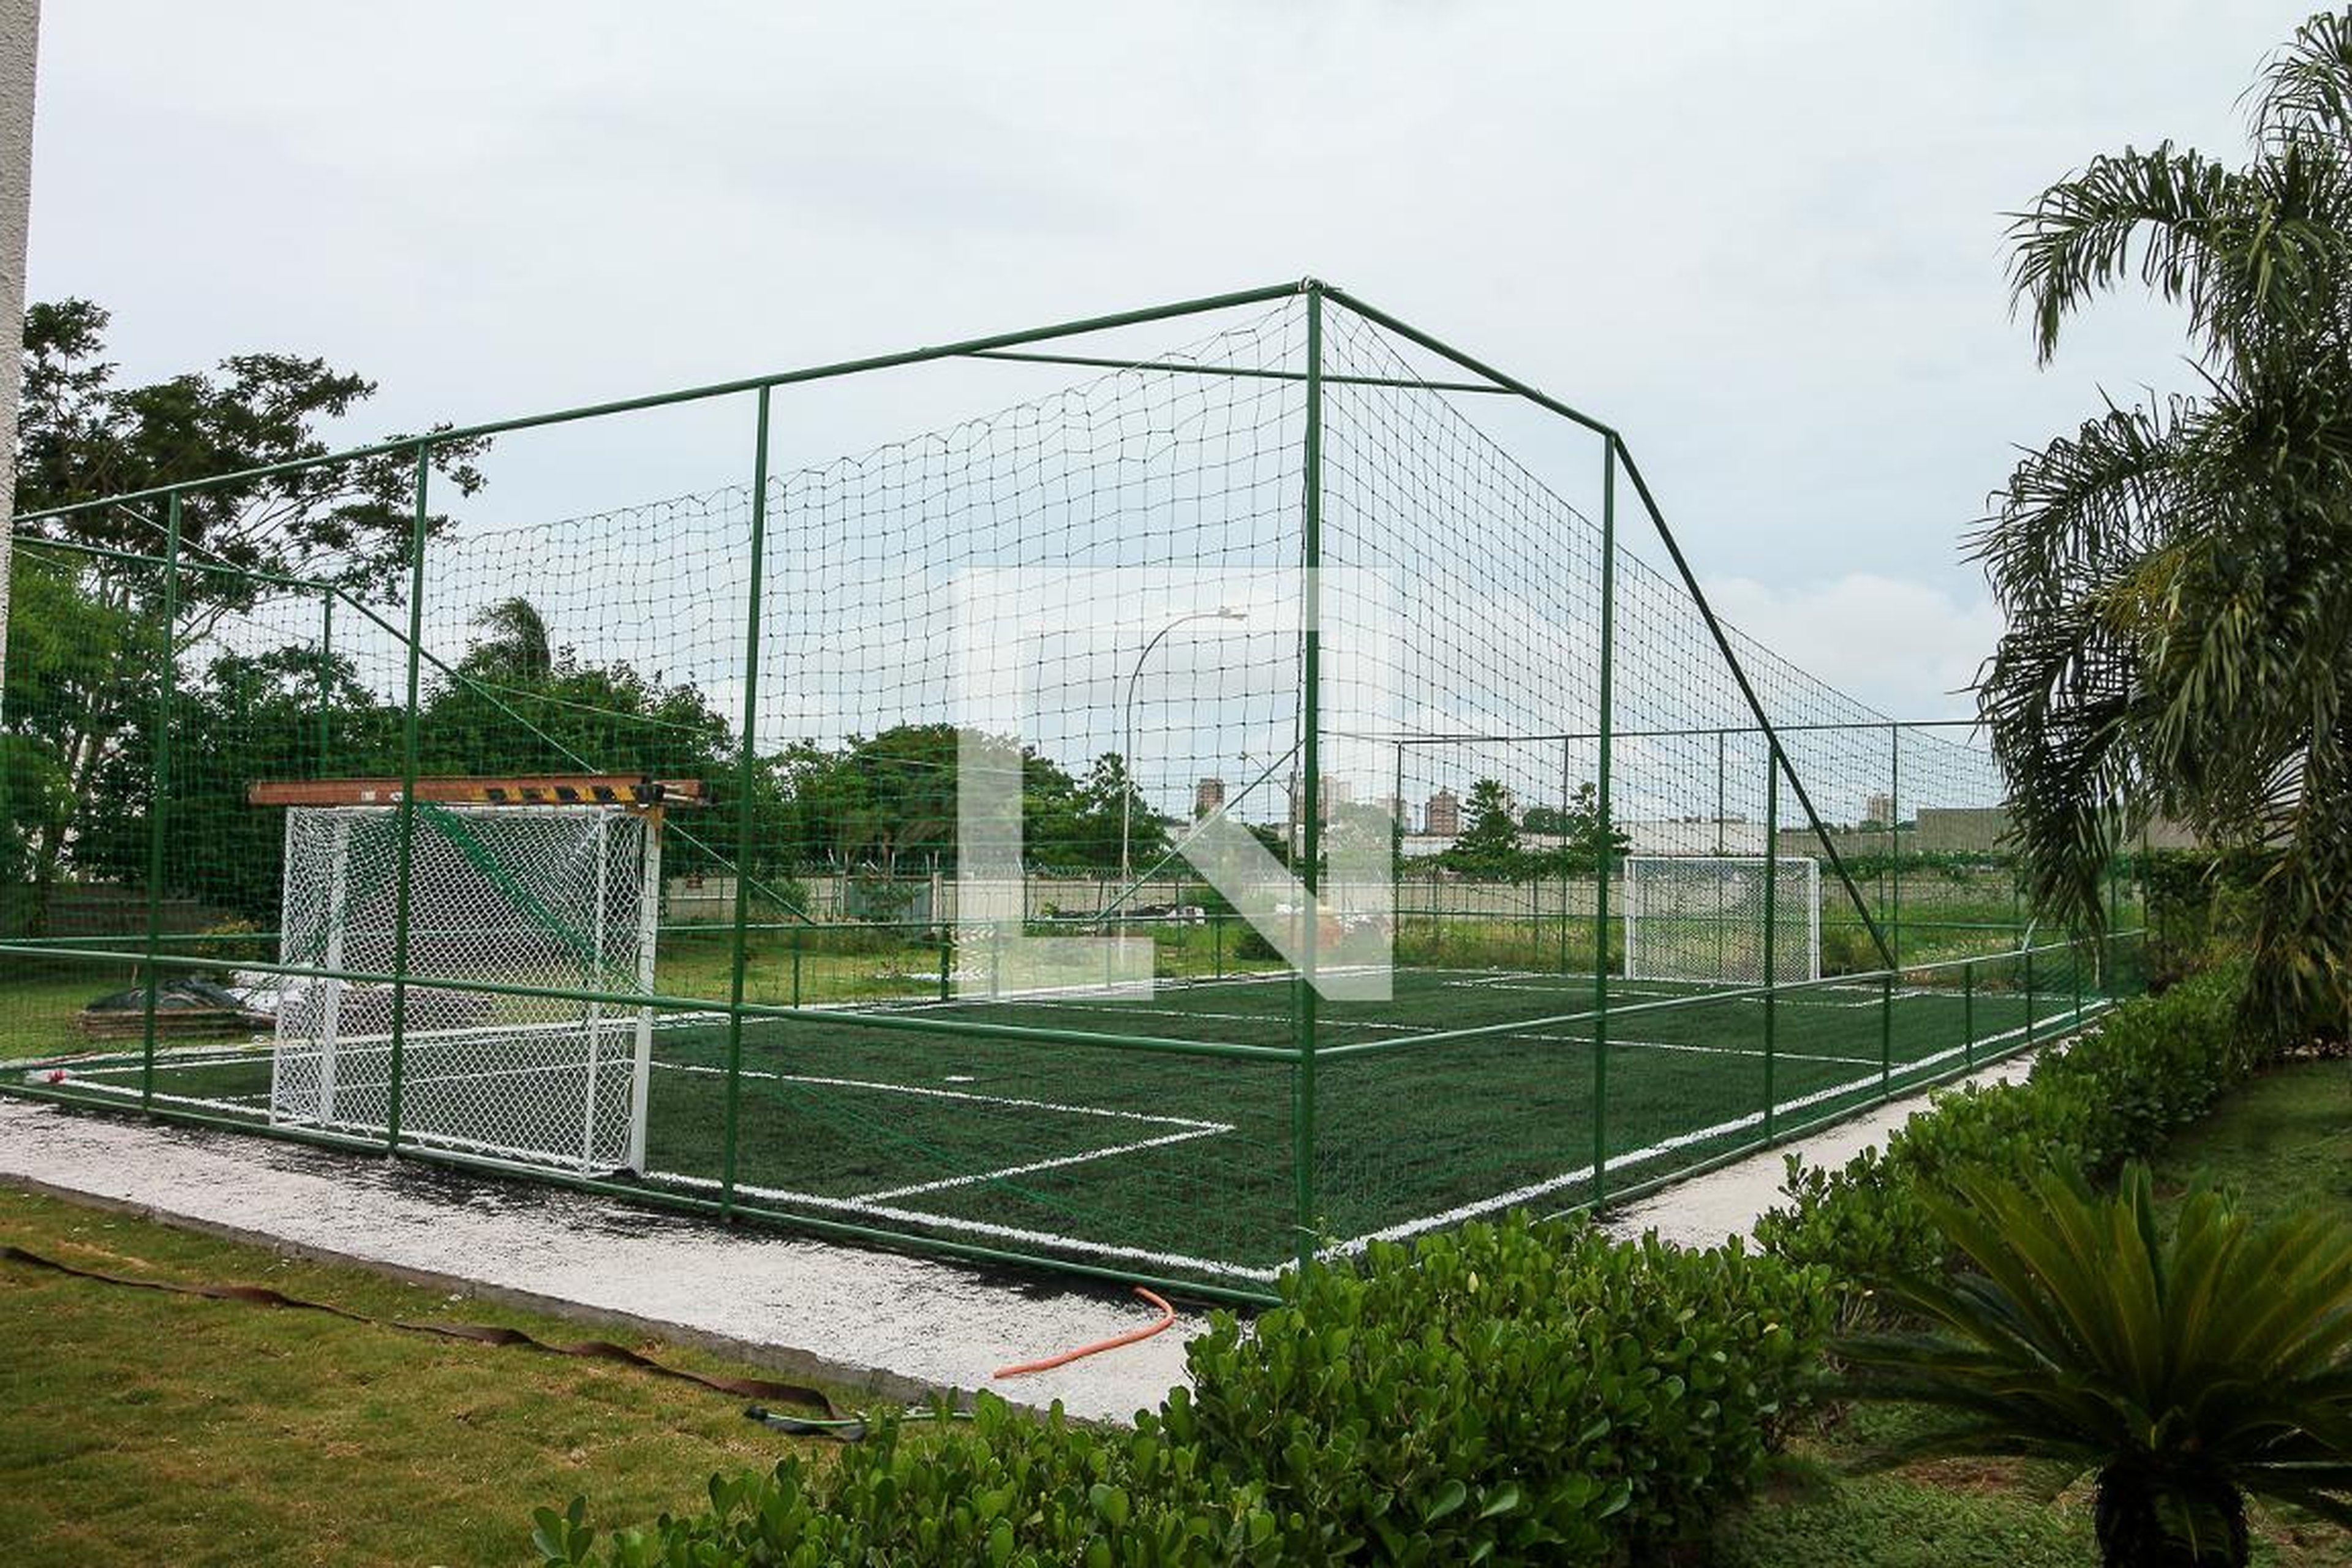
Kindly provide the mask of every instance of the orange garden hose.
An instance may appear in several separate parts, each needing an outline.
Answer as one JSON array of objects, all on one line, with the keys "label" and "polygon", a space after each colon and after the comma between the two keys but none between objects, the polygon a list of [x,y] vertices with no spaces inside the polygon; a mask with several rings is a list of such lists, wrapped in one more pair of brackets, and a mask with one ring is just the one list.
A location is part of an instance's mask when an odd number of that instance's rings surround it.
[{"label": "orange garden hose", "polygon": [[1134,1289],[1137,1294],[1162,1313],[1159,1320],[1144,1327],[1045,1358],[1000,1368],[992,1375],[1000,1379],[1052,1369],[1079,1359],[1142,1341],[1161,1332],[1175,1321],[1176,1312],[1166,1300],[1151,1290],[1139,1286]]}]

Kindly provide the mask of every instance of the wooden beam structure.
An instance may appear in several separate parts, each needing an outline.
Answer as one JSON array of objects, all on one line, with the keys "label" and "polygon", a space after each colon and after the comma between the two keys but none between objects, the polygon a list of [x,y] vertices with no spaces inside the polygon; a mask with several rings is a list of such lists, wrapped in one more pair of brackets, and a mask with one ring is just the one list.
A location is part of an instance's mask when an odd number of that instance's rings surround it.
[{"label": "wooden beam structure", "polygon": [[[487,777],[421,777],[415,780],[413,799],[425,803],[505,805],[614,805],[642,809],[708,804],[706,784],[700,780],[664,780],[631,775],[591,774],[553,774]],[[257,806],[393,805],[402,801],[403,781],[395,777],[255,781],[247,788],[247,804]]]}]

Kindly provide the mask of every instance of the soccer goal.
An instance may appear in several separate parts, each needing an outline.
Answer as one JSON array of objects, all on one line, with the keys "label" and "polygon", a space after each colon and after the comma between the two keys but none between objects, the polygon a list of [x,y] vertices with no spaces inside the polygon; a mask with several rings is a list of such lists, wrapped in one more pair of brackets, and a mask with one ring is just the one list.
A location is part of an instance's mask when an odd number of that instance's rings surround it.
[{"label": "soccer goal", "polygon": [[660,784],[586,777],[562,780],[420,780],[410,807],[405,918],[400,895],[403,817],[396,781],[317,781],[253,789],[255,804],[287,805],[280,953],[289,975],[277,1008],[269,1110],[272,1123],[379,1136],[388,1132],[396,1092],[403,1141],[587,1173],[644,1170],[652,1010],[608,1000],[653,991],[660,890],[661,801],[694,797]]},{"label": "soccer goal", "polygon": [[1767,914],[1770,914],[1770,979],[1780,984],[1816,979],[1821,976],[1820,871],[1818,860],[1804,857],[1631,856],[1624,864],[1624,971],[1627,978],[1758,986],[1767,982]]}]

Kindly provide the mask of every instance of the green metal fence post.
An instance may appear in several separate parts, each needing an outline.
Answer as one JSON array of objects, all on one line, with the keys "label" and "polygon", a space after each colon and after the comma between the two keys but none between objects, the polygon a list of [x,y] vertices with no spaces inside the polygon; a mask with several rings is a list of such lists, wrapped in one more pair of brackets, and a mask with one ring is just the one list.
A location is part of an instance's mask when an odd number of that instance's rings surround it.
[{"label": "green metal fence post", "polygon": [[1902,913],[1902,848],[1899,824],[1902,813],[1900,773],[1900,724],[1890,724],[1890,774],[1888,824],[1891,851],[1890,867],[1891,895],[1888,939],[1893,968],[1899,971],[1902,966],[1901,952]]},{"label": "green metal fence post", "polygon": [[[1764,1095],[1762,1133],[1768,1142],[1775,1136],[1777,1120],[1777,956],[1779,752],[1777,741],[1768,743],[1766,817],[1766,894],[1763,910],[1763,981],[1765,988],[1762,998]],[[1724,922],[1718,918],[1717,925],[1720,937]]]},{"label": "green metal fence post", "polygon": [[419,768],[421,685],[431,440],[416,443],[409,559],[410,571],[401,794],[397,806],[394,930],[385,1144],[388,1152],[398,1153],[401,1142],[404,1086],[406,1008],[412,931],[414,796]]},{"label": "green metal fence post", "polygon": [[1972,959],[1965,962],[1962,968],[1964,1056],[1964,1064],[1973,1070],[1976,1062],[1975,994],[1974,980],[1976,961]]},{"label": "green metal fence post", "polygon": [[2023,959],[2023,979],[2025,1011],[2025,1023],[2022,1037],[2023,1044],[2032,1045],[2035,1025],[2034,968],[2032,949],[2027,948]]},{"label": "green metal fence post", "polygon": [[1611,840],[1607,829],[1612,823],[1615,554],[1615,487],[1619,448],[1613,433],[1604,436],[1601,556],[1601,609],[1597,702],[1598,756],[1596,773],[1597,819],[1601,830],[1594,849],[1595,889],[1591,1206],[1597,1213],[1607,1201],[1608,1133],[1608,1094]]},{"label": "green metal fence post", "polygon": [[1896,976],[1894,971],[1887,971],[1882,979],[1881,1018],[1881,1086],[1883,1096],[1891,1089],[1892,1043],[1895,986]]},{"label": "green metal fence post", "polygon": [[[750,851],[754,825],[753,800],[758,764],[755,737],[757,711],[761,614],[763,595],[772,392],[763,386],[757,391],[753,475],[750,523],[750,568],[747,596],[735,865],[736,870],[722,1136],[721,1214],[733,1218],[739,1166],[743,1017],[751,898]],[[800,1003],[799,942],[796,930],[793,954],[793,1002]]]},{"label": "green metal fence post", "polygon": [[1321,558],[1324,292],[1321,284],[1310,280],[1306,286],[1306,400],[1303,456],[1301,697],[1302,797],[1299,803],[1302,882],[1306,893],[1301,945],[1306,963],[1293,983],[1294,1032],[1298,1058],[1294,1072],[1293,1142],[1297,1261],[1303,1269],[1313,1262],[1320,1228],[1315,1176],[1317,1100],[1316,1064],[1318,995],[1313,980],[1318,970],[1320,819],[1319,698],[1320,654],[1318,576]]},{"label": "green metal fence post", "polygon": [[326,776],[331,771],[331,713],[333,707],[333,672],[334,593],[331,585],[321,591],[321,634],[319,675],[319,748],[318,769],[319,776]]},{"label": "green metal fence post", "polygon": [[152,742],[144,996],[142,1000],[141,1093],[142,1110],[152,1111],[153,1103],[165,837],[169,806],[173,712],[176,689],[178,584],[183,500],[176,489],[167,498],[166,542],[162,596],[162,642],[155,727]]},{"label": "green metal fence post", "polygon": [[[1726,816],[1727,810],[1727,731],[1717,730],[1716,733],[1717,776],[1716,823],[1716,853],[1719,858],[1727,854]],[[1728,967],[1728,922],[1724,911],[1722,899],[1718,894],[1714,924],[1717,954],[1717,975],[1722,975]]]}]

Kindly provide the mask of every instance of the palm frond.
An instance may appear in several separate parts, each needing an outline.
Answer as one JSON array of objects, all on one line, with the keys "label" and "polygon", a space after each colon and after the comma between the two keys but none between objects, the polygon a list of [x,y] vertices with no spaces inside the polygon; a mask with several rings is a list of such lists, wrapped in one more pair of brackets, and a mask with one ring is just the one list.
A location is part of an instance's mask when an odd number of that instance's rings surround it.
[{"label": "palm frond", "polygon": [[2322,12],[2308,18],[2266,65],[2261,80],[2241,100],[2251,105],[2251,129],[2257,140],[2273,142],[2283,138],[2325,137],[2341,141],[2352,138],[2352,12]]},{"label": "palm frond", "polygon": [[2097,157],[2073,176],[2045,189],[2029,212],[2016,215],[2009,233],[2012,247],[2010,279],[2013,306],[2030,311],[2039,357],[2045,363],[2054,353],[2063,320],[2093,297],[2136,274],[2145,285],[2169,301],[2189,300],[2194,309],[2213,299],[2216,284],[2240,270],[2232,266],[2232,243],[2257,226],[2257,205],[2242,177],[2208,157],[2165,143],[2147,153],[2131,149]]}]

